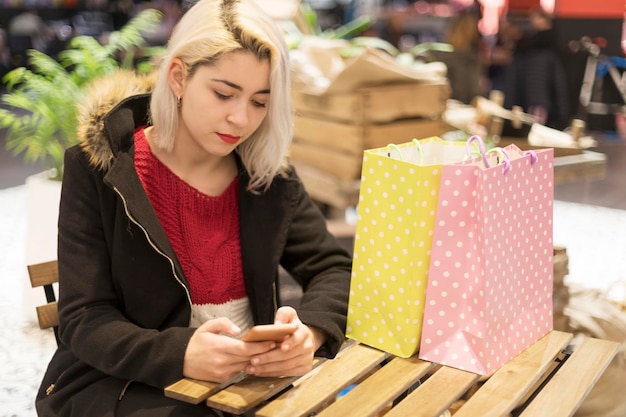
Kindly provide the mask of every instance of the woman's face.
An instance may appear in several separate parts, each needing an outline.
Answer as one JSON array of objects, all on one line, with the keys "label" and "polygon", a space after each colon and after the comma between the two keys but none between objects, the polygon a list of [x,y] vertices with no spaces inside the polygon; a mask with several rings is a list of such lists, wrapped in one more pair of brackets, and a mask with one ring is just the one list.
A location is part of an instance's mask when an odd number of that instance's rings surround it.
[{"label": "woman's face", "polygon": [[266,116],[270,98],[270,64],[268,59],[259,60],[253,53],[245,51],[225,54],[212,66],[205,65],[198,67],[194,75],[185,81],[181,97],[181,110],[176,144],[188,147],[194,152],[199,152],[195,156],[202,157],[202,153],[218,156],[228,155],[257,129]]}]

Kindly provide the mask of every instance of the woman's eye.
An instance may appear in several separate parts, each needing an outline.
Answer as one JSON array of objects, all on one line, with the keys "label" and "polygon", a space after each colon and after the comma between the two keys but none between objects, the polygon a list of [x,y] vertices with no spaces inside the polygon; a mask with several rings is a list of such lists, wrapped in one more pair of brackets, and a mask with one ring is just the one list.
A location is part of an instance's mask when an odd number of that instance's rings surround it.
[{"label": "woman's eye", "polygon": [[253,104],[255,107],[264,108],[266,107],[266,103],[262,102],[256,101],[253,100]]},{"label": "woman's eye", "polygon": [[224,95],[216,91],[215,90],[215,94],[218,99],[223,100],[227,100],[232,97],[228,95]]}]

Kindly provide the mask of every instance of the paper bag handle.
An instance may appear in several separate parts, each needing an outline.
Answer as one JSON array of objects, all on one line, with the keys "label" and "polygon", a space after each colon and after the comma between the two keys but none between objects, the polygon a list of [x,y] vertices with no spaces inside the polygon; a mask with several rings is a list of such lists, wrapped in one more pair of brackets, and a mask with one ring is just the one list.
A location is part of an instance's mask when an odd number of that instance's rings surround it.
[{"label": "paper bag handle", "polygon": [[[497,164],[503,164],[503,174],[506,174],[510,170],[511,164],[511,158],[509,153],[504,149],[500,147],[496,147],[486,151],[485,156],[491,153],[497,153],[499,157]],[[489,164],[487,164],[487,168],[490,168]]]},{"label": "paper bag handle", "polygon": [[526,155],[530,156],[531,165],[533,165],[537,162],[538,158],[537,153],[533,150],[528,150],[523,152],[525,157]]},{"label": "paper bag handle", "polygon": [[487,157],[490,153],[496,153],[499,155],[498,164],[503,164],[503,173],[506,174],[510,170],[511,164],[511,159],[510,155],[504,148],[498,147],[493,148],[489,150],[485,150],[485,146],[483,140],[477,135],[473,135],[467,140],[466,145],[467,159],[471,159],[473,157],[473,153],[471,148],[472,144],[476,144],[478,147],[480,156],[482,159],[485,168],[492,168]]},{"label": "paper bag handle", "polygon": [[[388,144],[387,147],[388,151],[386,156],[391,157],[391,152],[389,151],[393,150],[398,153],[400,161],[404,161],[404,157],[401,149],[398,145],[394,144]],[[417,149],[419,156],[419,164],[423,166],[423,152],[421,147],[421,143],[415,138],[413,138],[411,142]]]},{"label": "paper bag handle", "polygon": [[478,150],[479,154],[482,158],[484,164],[488,169],[490,166],[486,156],[485,146],[483,140],[477,135],[473,135],[467,140],[466,145],[466,155],[467,153],[466,159],[471,159],[474,155],[471,148],[472,144],[478,145]]},{"label": "paper bag handle", "polygon": [[404,160],[402,152],[398,145],[394,144],[388,144],[387,147],[387,157],[391,157],[391,150],[392,150],[398,153],[399,157],[399,159],[403,161]]}]

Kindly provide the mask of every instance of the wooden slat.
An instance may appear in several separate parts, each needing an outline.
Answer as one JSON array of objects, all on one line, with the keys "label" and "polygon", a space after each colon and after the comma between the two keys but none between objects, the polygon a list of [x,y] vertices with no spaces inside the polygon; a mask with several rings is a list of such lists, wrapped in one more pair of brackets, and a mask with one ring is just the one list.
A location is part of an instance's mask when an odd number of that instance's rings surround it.
[{"label": "wooden slat", "polygon": [[441,415],[449,408],[451,404],[462,396],[480,377],[479,375],[465,371],[447,367],[444,366],[427,379],[424,383],[411,393],[401,402],[385,415],[387,417],[401,417],[405,416],[418,417],[436,417]]},{"label": "wooden slat", "polygon": [[165,388],[164,392],[166,397],[172,398],[193,404],[198,404],[207,399],[208,397],[216,392],[219,384],[212,382],[199,380],[188,378],[184,378]]},{"label": "wooden slat", "polygon": [[[292,91],[293,103],[297,113],[318,118],[343,122],[368,124],[375,123],[387,123],[395,120],[413,117],[437,118],[446,110],[446,101],[451,93],[448,83],[433,82],[416,82],[360,88],[354,91],[342,93],[315,95],[294,90]],[[415,100],[418,96],[421,100]]]},{"label": "wooden slat", "polygon": [[455,415],[455,417],[486,417],[505,416],[516,407],[525,394],[529,391],[542,376],[552,363],[554,359],[567,345],[572,338],[572,334],[556,331],[552,331],[546,335],[495,372]]},{"label": "wooden slat", "polygon": [[289,149],[291,159],[298,165],[304,165],[312,167],[327,174],[328,176],[336,178],[341,182],[352,181],[361,177],[362,154],[357,155],[338,151],[314,144],[301,141],[295,138]]},{"label": "wooden slat", "polygon": [[574,352],[549,382],[537,395],[520,416],[525,417],[568,417],[574,414],[611,361],[617,353],[619,348],[619,343],[610,341],[590,338],[585,338],[581,345],[576,348]]},{"label": "wooden slat", "polygon": [[56,260],[37,264],[27,265],[31,286],[34,288],[58,282],[58,265]]},{"label": "wooden slat", "polygon": [[[166,397],[172,398],[192,404],[198,404],[204,401],[209,397],[222,389],[221,384],[213,382],[206,381],[189,378],[184,378],[168,386],[163,390]],[[315,367],[324,360],[321,358],[315,358],[313,367]]]},{"label": "wooden slat", "polygon": [[58,309],[57,302],[52,302],[45,305],[37,306],[36,309],[38,319],[39,327],[42,329],[46,329],[58,326]]},{"label": "wooden slat", "polygon": [[327,361],[308,375],[298,380],[295,387],[290,390],[259,410],[256,415],[260,417],[273,417],[286,416],[290,417],[307,416],[335,397],[343,388],[361,379],[384,360],[389,357],[390,354],[359,344],[347,347],[339,353],[335,359]]},{"label": "wooden slat", "polygon": [[[555,366],[554,358],[562,355],[573,335],[557,331],[552,331],[493,374],[464,402],[469,388],[478,387],[479,375],[447,367],[441,367],[423,383],[385,414],[386,417],[439,417],[448,409],[456,408],[455,417],[509,416],[513,410],[522,417],[564,417],[573,415],[618,351],[619,343],[586,338],[543,387],[541,383]],[[320,417],[343,417],[351,415],[370,417],[377,415],[422,377],[433,365],[415,358],[405,359],[395,358],[383,366],[378,366],[391,355],[363,345],[348,344],[334,360],[328,360],[302,378],[260,378],[250,377],[210,396],[206,402],[208,406],[236,414],[241,414],[271,399],[255,412],[258,417],[302,417],[314,414]],[[166,391],[167,396],[189,402],[197,402],[198,394],[193,390],[208,392],[216,384],[185,380],[194,383],[191,387],[179,382]],[[337,401],[336,394],[347,386],[355,383],[357,387]],[[526,409],[520,411],[519,407],[526,398],[532,398]]]},{"label": "wooden slat", "polygon": [[[434,366],[432,363],[420,360],[415,356],[407,359],[395,358],[347,394],[349,401],[343,401],[342,397],[316,416],[321,417],[344,417],[350,415],[365,417],[371,417],[375,416],[411,387]],[[413,416],[414,412],[409,414]]]},{"label": "wooden slat", "polygon": [[239,415],[244,413],[287,388],[299,377],[271,378],[262,378],[250,376],[240,382],[214,394],[207,399],[206,405],[213,408],[230,413]]}]

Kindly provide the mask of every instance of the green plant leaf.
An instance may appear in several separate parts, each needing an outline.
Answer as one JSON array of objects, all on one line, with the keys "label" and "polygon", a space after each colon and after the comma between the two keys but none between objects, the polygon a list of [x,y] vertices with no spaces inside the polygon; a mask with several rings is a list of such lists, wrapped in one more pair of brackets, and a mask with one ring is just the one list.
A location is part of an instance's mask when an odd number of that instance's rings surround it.
[{"label": "green plant leaf", "polygon": [[[44,161],[57,170],[58,179],[62,178],[62,167],[65,150],[78,142],[77,133],[77,103],[83,99],[85,85],[94,80],[111,73],[125,65],[131,65],[132,59],[127,62],[122,59],[127,51],[132,58],[138,47],[144,46],[143,32],[157,27],[163,14],[155,9],[148,9],[141,12],[119,31],[112,33],[107,45],[102,45],[95,38],[88,36],[77,36],[70,41],[66,49],[60,52],[57,59],[35,50],[28,51],[29,66],[13,69],[3,78],[8,92],[2,96],[1,101],[7,108],[0,108],[0,128],[6,130],[6,148],[16,155],[21,154],[26,161]],[[142,62],[141,71],[147,73],[150,69],[150,63]],[[148,48],[147,53],[156,55],[161,49]]]}]

